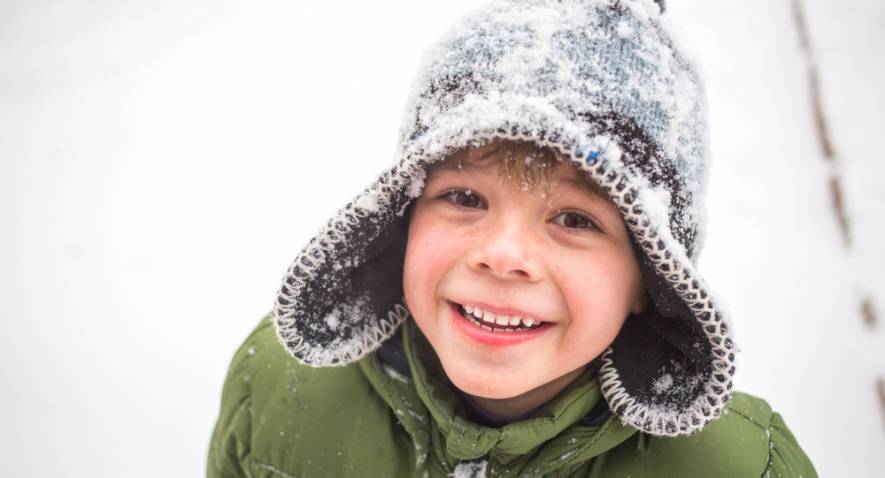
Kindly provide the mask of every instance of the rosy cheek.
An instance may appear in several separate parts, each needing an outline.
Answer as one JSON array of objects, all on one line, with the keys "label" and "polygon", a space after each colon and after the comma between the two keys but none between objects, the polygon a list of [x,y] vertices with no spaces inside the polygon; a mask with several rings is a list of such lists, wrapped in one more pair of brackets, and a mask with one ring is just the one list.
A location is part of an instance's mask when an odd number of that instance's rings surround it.
[{"label": "rosy cheek", "polygon": [[406,273],[415,278],[428,275],[433,266],[438,260],[440,256],[441,243],[438,228],[419,224],[412,226],[409,236],[406,253],[407,269]]},{"label": "rosy cheek", "polygon": [[597,256],[588,259],[588,254],[584,253],[569,257],[559,257],[557,264],[551,267],[556,275],[555,281],[566,304],[574,326],[602,331],[610,326],[617,327],[624,312],[624,304],[629,282],[620,264],[614,262],[609,258]]},{"label": "rosy cheek", "polygon": [[430,259],[436,255],[437,241],[431,229],[421,224],[412,224],[410,228],[403,274],[403,285],[406,298],[411,307],[422,308],[431,298],[427,296],[433,293],[434,271]]}]

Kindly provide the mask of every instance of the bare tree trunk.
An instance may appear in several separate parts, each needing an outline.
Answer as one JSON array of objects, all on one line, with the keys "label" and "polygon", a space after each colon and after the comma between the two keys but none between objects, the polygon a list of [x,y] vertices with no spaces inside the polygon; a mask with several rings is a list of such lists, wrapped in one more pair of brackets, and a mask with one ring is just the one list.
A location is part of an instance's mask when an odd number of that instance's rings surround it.
[{"label": "bare tree trunk", "polygon": [[[823,156],[830,165],[830,179],[829,190],[836,221],[841,234],[843,245],[850,253],[852,249],[852,241],[851,226],[845,204],[845,197],[839,173],[839,164],[829,128],[822,97],[817,58],[811,42],[802,0],[792,0],[793,13],[802,51],[804,55],[808,69],[809,87],[816,129]],[[864,323],[869,329],[873,329],[878,323],[871,296],[865,292],[860,305],[860,314]],[[885,419],[885,378],[879,377],[876,383],[877,395]]]}]

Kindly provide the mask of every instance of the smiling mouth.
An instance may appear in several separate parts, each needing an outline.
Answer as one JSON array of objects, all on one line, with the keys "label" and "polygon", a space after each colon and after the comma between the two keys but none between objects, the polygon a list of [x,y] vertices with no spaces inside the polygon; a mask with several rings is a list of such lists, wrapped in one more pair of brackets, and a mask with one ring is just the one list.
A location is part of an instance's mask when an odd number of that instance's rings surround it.
[{"label": "smiling mouth", "polygon": [[479,307],[454,303],[461,315],[467,320],[487,331],[495,332],[510,333],[527,330],[534,330],[543,327],[549,323],[534,319],[517,316],[497,315],[493,313],[483,310]]}]

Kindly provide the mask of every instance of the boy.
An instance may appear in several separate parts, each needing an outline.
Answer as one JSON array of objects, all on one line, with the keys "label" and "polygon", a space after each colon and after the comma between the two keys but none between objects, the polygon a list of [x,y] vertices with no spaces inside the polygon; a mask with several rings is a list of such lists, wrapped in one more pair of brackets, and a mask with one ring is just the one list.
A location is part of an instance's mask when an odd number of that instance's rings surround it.
[{"label": "boy", "polygon": [[401,136],[398,163],[334,217],[298,256],[285,276],[273,313],[263,320],[233,358],[209,455],[208,476],[769,476],[816,476],[814,469],[779,415],[762,400],[731,391],[735,348],[722,310],[695,266],[702,239],[702,197],[706,171],[703,94],[696,74],[662,26],[661,9],[649,0],[502,0],[469,15],[430,52],[414,87]]}]

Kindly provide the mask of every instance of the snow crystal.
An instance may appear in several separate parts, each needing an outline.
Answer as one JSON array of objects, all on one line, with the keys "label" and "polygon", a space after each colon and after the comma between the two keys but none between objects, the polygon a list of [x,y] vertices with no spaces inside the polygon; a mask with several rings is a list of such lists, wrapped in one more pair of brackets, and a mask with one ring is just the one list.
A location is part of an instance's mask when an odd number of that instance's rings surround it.
[{"label": "snow crystal", "polygon": [[482,461],[461,462],[454,468],[453,478],[481,478],[486,476],[486,470],[488,462],[484,460]]},{"label": "snow crystal", "polygon": [[656,394],[660,394],[668,390],[672,387],[674,382],[672,376],[669,374],[665,374],[658,378],[653,384],[653,389]]},{"label": "snow crystal", "polygon": [[660,188],[654,188],[640,185],[638,188],[638,196],[646,215],[651,223],[653,228],[659,231],[659,239],[665,242],[666,247],[675,257],[675,259],[684,264],[690,264],[691,262],[687,254],[684,246],[674,237],[670,228],[669,219],[669,211],[670,195],[668,191],[662,187]]},{"label": "snow crystal", "polygon": [[426,416],[423,415],[418,413],[413,410],[409,409],[407,409],[407,411],[411,417],[422,423],[426,421]]},{"label": "snow crystal", "polygon": [[[324,316],[322,321],[312,321],[304,326],[318,330],[322,330],[324,326],[332,328],[333,324],[337,326],[339,330],[348,325],[359,329],[372,326],[360,324],[375,314],[367,293],[359,297],[353,298],[348,302],[339,303],[329,312]],[[342,356],[358,357],[365,352],[365,336],[358,333],[346,336],[338,336],[329,343],[317,344],[311,351],[311,361],[315,363],[331,363]]]},{"label": "snow crystal", "polygon": [[616,142],[612,142],[606,149],[604,152],[604,156],[610,163],[614,164],[619,163],[622,157],[623,152],[620,146]]},{"label": "snow crystal", "polygon": [[408,193],[409,197],[416,198],[420,196],[423,190],[426,179],[426,172],[423,168],[416,171],[416,172],[410,183]]},{"label": "snow crystal", "polygon": [[354,205],[358,208],[368,212],[375,212],[380,210],[381,208],[377,194],[374,190],[367,191],[357,198]]},{"label": "snow crystal", "polygon": [[658,187],[651,190],[657,198],[660,204],[669,211],[671,203],[671,192],[665,187]]},{"label": "snow crystal", "polygon": [[623,38],[627,38],[633,33],[633,29],[629,22],[623,19],[618,25],[616,30],[618,35]]},{"label": "snow crystal", "polygon": [[[414,445],[416,457],[416,464],[419,468],[427,460],[428,454],[423,447],[418,441],[414,441]],[[427,472],[425,471],[425,477]]]},{"label": "snow crystal", "polygon": [[[406,193],[409,198],[414,199],[420,197],[424,188],[426,179],[426,171],[422,168],[417,168],[412,172]],[[411,201],[405,201],[397,212],[397,216],[402,216],[407,209]]]},{"label": "snow crystal", "polygon": [[579,450],[571,450],[567,452],[561,455],[560,454],[559,460],[562,461],[566,460],[575,454]]},{"label": "snow crystal", "polygon": [[633,15],[637,17],[642,23],[647,23],[652,12],[659,12],[659,7],[651,0],[641,0],[637,2],[624,2],[628,8],[632,11]]},{"label": "snow crystal", "polygon": [[422,423],[426,421],[426,416],[423,414],[415,411],[415,406],[407,399],[404,397],[402,397],[403,403],[406,406],[408,414],[417,420]]},{"label": "snow crystal", "polygon": [[325,321],[329,328],[333,330],[337,330],[337,329],[340,324],[340,318],[338,315],[338,311],[334,310],[325,317]]},{"label": "snow crystal", "polygon": [[668,228],[669,218],[668,203],[669,205],[669,198],[666,191],[661,189],[654,189],[647,186],[645,187],[640,187],[638,193],[641,204],[646,215],[652,223],[655,229]]},{"label": "snow crystal", "polygon": [[590,146],[591,150],[597,151],[601,152],[603,158],[609,161],[609,164],[613,167],[619,167],[623,152],[621,147],[610,135],[605,134],[594,137],[590,142]]},{"label": "snow crystal", "polygon": [[402,383],[409,384],[409,378],[401,374],[391,367],[384,363],[383,368],[387,375],[393,379]]},{"label": "snow crystal", "polygon": [[334,271],[340,271],[340,270],[354,267],[355,263],[352,257],[348,257],[341,260],[335,262],[332,266]]}]

